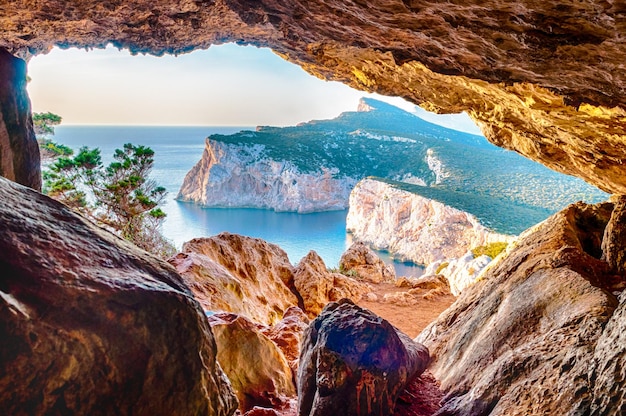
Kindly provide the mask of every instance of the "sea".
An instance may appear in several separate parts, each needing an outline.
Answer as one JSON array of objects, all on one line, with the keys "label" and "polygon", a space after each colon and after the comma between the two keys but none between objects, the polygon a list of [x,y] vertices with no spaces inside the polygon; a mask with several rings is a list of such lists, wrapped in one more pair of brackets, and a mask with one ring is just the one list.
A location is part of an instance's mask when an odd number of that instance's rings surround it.
[{"label": "sea", "polygon": [[[173,126],[169,127],[153,126],[56,126],[54,140],[77,151],[80,147],[99,148],[105,165],[111,161],[115,149],[121,148],[126,143],[149,146],[155,151],[154,166],[151,177],[169,192],[163,209],[167,215],[161,232],[181,250],[183,243],[194,238],[213,236],[222,232],[229,232],[259,238],[278,245],[288,254],[291,263],[295,264],[311,250],[315,250],[329,268],[337,267],[342,253],[352,244],[351,234],[345,233],[347,210],[304,214],[277,212],[270,210],[242,208],[204,208],[193,203],[181,202],[175,199],[186,174],[201,158],[205,145],[205,138],[213,134],[230,134],[245,130],[254,130],[256,127]],[[379,256],[394,268],[397,276],[420,276],[424,268],[411,262],[402,262],[394,259],[387,252],[379,251]]]}]

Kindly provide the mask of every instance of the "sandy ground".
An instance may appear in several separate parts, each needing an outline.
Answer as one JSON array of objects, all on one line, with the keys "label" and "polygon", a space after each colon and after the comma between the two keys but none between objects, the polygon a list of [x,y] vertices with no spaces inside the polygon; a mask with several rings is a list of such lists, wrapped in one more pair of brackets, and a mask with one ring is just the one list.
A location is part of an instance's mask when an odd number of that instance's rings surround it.
[{"label": "sandy ground", "polygon": [[[414,338],[429,324],[435,320],[438,316],[454,302],[455,297],[451,295],[438,296],[430,300],[420,299],[416,305],[401,305],[378,302],[371,302],[364,300],[358,302],[359,305],[372,311],[378,315],[384,318],[411,337]],[[407,289],[400,289],[389,283],[382,283],[377,285],[372,285],[375,293],[381,300],[385,294],[407,291]]]},{"label": "sandy ground", "polygon": [[[412,338],[416,337],[426,326],[432,322],[446,309],[454,302],[455,298],[451,295],[443,295],[428,299],[422,299],[419,295],[417,303],[413,305],[376,302],[361,300],[358,304],[372,311],[387,320]],[[439,403],[444,396],[437,381],[430,372],[426,371],[406,388],[398,400],[393,416],[432,416],[440,407]],[[285,404],[285,408],[277,409],[275,413],[266,413],[262,411],[252,415],[257,416],[271,415],[292,416],[297,416],[297,401],[294,399]],[[374,293],[381,299],[387,294],[407,291],[408,289],[401,289],[389,283],[382,283],[377,285],[372,285]]]}]

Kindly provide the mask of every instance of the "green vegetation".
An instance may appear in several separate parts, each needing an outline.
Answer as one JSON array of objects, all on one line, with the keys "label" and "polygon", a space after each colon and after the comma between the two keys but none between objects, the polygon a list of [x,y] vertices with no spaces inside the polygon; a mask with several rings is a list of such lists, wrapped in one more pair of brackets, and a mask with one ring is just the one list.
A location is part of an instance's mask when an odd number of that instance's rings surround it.
[{"label": "green vegetation", "polygon": [[[314,121],[293,127],[260,127],[255,131],[245,131],[230,135],[214,135],[209,138],[217,142],[262,148],[258,159],[267,158],[292,164],[302,172],[321,172],[323,168],[332,170],[335,177],[349,177],[357,180],[370,176],[381,178],[413,192],[435,199],[473,214],[486,226],[501,232],[516,234],[575,201],[600,202],[609,196],[578,179],[552,171],[513,152],[496,147],[481,137],[436,126],[398,108],[373,100],[365,100],[375,110],[368,112],[347,112],[332,120]],[[418,189],[404,182],[409,178],[421,180],[428,186]]]},{"label": "green vegetation", "polygon": [[449,262],[442,262],[437,268],[435,272],[436,275],[440,274],[440,272],[446,268],[449,264]]},{"label": "green vegetation", "polygon": [[32,117],[34,129],[37,136],[44,135],[54,135],[54,126],[60,124],[62,120],[62,117],[50,112],[44,113],[33,113]]},{"label": "green vegetation", "polygon": [[116,149],[113,161],[107,167],[103,166],[99,149],[81,148],[74,158],[60,157],[44,173],[44,192],[129,241],[144,249],[162,257],[168,257],[176,251],[173,245],[161,235],[160,228],[166,215],[159,206],[164,202],[167,191],[148,178],[153,166],[154,151],[148,147],[125,144],[122,149]]},{"label": "green vegetation", "polygon": [[46,136],[55,134],[54,126],[60,124],[62,120],[62,117],[47,111],[46,113],[33,113],[32,117],[35,133],[40,150],[41,155],[43,159],[55,159],[62,156],[72,156],[73,150],[69,147],[58,143]]},{"label": "green vegetation", "polygon": [[339,273],[345,276],[357,279],[361,278],[360,277],[360,276],[356,270],[352,269],[346,269],[341,266],[340,267],[330,268],[326,269],[330,272],[333,273]]},{"label": "green vegetation", "polygon": [[493,259],[503,251],[505,250],[509,243],[503,242],[495,242],[484,246],[480,246],[475,248],[471,250],[474,258],[476,258],[482,255],[486,255]]}]

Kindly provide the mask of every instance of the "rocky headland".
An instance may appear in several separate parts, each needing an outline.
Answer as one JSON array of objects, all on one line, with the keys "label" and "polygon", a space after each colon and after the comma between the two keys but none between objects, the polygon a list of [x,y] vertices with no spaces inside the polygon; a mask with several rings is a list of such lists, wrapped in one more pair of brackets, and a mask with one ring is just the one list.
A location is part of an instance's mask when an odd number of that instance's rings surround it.
[{"label": "rocky headland", "polygon": [[303,171],[290,160],[277,160],[263,156],[264,146],[257,144],[251,146],[227,143],[207,138],[204,152],[200,161],[188,172],[180,189],[177,200],[192,202],[209,207],[251,207],[303,213],[346,209],[349,192],[357,181],[354,177],[337,177],[338,169],[322,166],[314,172]]},{"label": "rocky headland", "polygon": [[520,213],[514,218],[510,215],[495,216],[497,224],[516,234],[544,219],[555,211],[580,198],[593,202],[605,199],[605,194],[574,178],[559,174],[527,160],[512,152],[504,152],[481,137],[449,129],[429,123],[410,113],[380,101],[362,98],[356,112],[346,112],[334,119],[313,121],[286,128],[258,127],[256,131],[244,131],[231,135],[213,135],[206,139],[204,152],[200,160],[187,174],[177,196],[178,200],[192,202],[208,207],[251,207],[303,213],[347,209],[350,192],[358,181],[371,175],[403,183],[433,187],[435,192],[463,193],[477,195],[483,198],[466,211],[481,210],[480,204],[503,206],[502,212]]}]

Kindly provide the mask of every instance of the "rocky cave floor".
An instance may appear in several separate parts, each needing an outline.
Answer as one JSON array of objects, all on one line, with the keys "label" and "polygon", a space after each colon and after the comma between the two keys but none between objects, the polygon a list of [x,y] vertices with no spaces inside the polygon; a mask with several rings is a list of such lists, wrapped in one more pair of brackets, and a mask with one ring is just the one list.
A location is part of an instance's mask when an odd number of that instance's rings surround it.
[{"label": "rocky cave floor", "polygon": [[[388,321],[414,339],[423,329],[431,323],[457,299],[452,294],[444,294],[427,299],[420,297],[411,297],[412,303],[371,301],[363,298],[356,304],[370,310]],[[409,385],[397,400],[394,416],[430,416],[440,409],[440,403],[444,395],[440,388],[440,384],[430,372],[427,370]],[[278,415],[283,416],[297,416],[297,401],[294,397],[283,408],[267,409],[258,408],[254,410],[246,412],[246,416]],[[370,283],[371,290],[381,300],[387,295],[395,295],[409,292],[409,288],[399,288],[394,283],[383,282],[376,284]],[[243,414],[238,411],[237,415]]]},{"label": "rocky cave floor", "polygon": [[[375,302],[363,299],[357,304],[368,309],[387,320],[412,338],[414,338],[452,304],[456,298],[450,294],[446,294],[427,299],[414,297],[416,304],[389,303]],[[396,416],[431,416],[440,408],[440,403],[444,395],[438,382],[428,370],[408,386],[398,400],[394,414]],[[386,295],[407,292],[408,288],[398,288],[394,284],[382,282],[378,284],[371,284],[374,293],[381,299]]]}]

